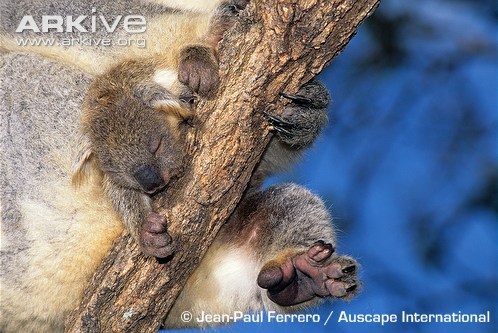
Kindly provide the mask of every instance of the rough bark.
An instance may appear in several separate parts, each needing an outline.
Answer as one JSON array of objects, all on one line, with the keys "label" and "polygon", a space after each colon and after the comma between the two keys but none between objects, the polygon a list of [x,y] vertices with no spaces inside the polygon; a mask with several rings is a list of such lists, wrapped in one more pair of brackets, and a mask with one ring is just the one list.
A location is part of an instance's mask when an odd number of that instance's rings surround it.
[{"label": "rough bark", "polygon": [[261,1],[253,0],[241,17],[241,21],[225,37],[220,48],[220,57],[222,82],[216,98],[199,105],[194,128],[187,136],[187,148],[191,157],[186,171],[156,202],[160,210],[169,220],[169,231],[175,241],[176,251],[172,260],[162,263],[142,255],[137,246],[127,234],[117,240],[112,250],[104,260],[87,289],[80,306],[66,320],[66,332],[156,332],[187,278],[195,268],[219,229],[236,207],[249,180],[252,171],[270,138],[270,133],[261,112],[279,113],[285,102],[278,94],[283,91],[293,93],[304,83],[320,72],[330,61],[342,51],[361,23],[378,6],[379,0],[273,0]]}]

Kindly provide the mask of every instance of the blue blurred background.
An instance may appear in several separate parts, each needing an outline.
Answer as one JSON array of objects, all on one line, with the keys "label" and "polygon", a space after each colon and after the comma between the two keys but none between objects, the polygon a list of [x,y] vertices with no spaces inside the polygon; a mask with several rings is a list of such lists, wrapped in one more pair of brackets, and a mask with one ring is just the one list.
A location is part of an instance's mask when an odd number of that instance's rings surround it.
[{"label": "blue blurred background", "polygon": [[[321,315],[322,323],[297,324],[237,324],[206,331],[215,332],[498,332],[496,321],[497,283],[497,61],[496,38],[497,9],[495,1],[479,0],[456,1],[432,0],[405,1],[399,0],[384,0],[377,11],[360,30],[345,51],[320,76],[332,93],[334,101],[330,108],[330,123],[319,140],[300,163],[288,173],[275,178],[271,182],[296,182],[311,189],[325,200],[334,216],[339,233],[338,252],[354,255],[362,265],[361,277],[365,285],[362,294],[350,303],[334,302],[310,311]],[[423,313],[481,313],[491,310],[492,324],[399,323],[381,324],[337,323],[339,311],[346,311],[350,314],[385,313],[401,315],[401,311]],[[326,325],[322,325],[331,311],[335,311]]]}]

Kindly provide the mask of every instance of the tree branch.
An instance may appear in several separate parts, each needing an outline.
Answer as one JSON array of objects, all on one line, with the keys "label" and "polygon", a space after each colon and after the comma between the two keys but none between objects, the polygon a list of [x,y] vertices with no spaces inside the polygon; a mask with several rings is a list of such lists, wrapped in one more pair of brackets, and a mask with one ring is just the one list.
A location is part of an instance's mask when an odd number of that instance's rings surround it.
[{"label": "tree branch", "polygon": [[214,100],[204,101],[199,105],[193,130],[187,134],[187,150],[192,158],[184,175],[172,184],[156,202],[160,212],[170,220],[169,232],[175,240],[176,252],[171,261],[161,264],[155,258],[145,258],[128,234],[118,239],[94,276],[84,295],[81,305],[66,320],[66,332],[156,332],[181,290],[185,281],[198,264],[202,256],[220,228],[236,207],[249,180],[252,171],[270,138],[266,123],[261,115],[263,111],[274,113],[283,109],[284,101],[278,94],[283,91],[292,93],[318,73],[336,56],[342,51],[361,23],[378,6],[379,0],[277,0],[261,1],[253,0],[241,17],[240,21],[223,40],[220,49],[221,82],[218,95]]}]

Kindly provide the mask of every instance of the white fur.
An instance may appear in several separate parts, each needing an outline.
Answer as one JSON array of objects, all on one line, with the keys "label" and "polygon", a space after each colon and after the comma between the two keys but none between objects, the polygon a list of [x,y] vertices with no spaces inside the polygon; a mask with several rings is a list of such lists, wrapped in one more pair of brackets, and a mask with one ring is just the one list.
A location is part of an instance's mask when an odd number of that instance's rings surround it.
[{"label": "white fur", "polygon": [[170,90],[178,81],[177,82],[177,77],[178,75],[176,71],[172,69],[161,69],[156,71],[154,76],[153,78],[154,82],[155,82],[164,87],[165,89]]},{"label": "white fur", "polygon": [[223,287],[218,291],[218,300],[221,304],[225,302],[233,304],[232,310],[247,311],[247,305],[252,302],[259,291],[259,288],[256,283],[257,278],[260,268],[258,264],[247,252],[240,248],[227,251],[226,256],[221,256],[217,266],[213,267],[213,275],[218,285]]},{"label": "white fur", "polygon": [[[168,69],[162,68],[164,69],[159,69],[154,73],[153,81],[163,87],[170,92],[176,92],[180,90],[181,83],[178,80],[178,72],[175,70],[167,68]],[[162,100],[158,101],[160,104],[167,105],[175,107],[179,107],[179,102],[171,99]]]},{"label": "white fur", "polygon": [[254,255],[254,251],[239,244],[234,244],[229,240],[225,239],[222,241],[215,239],[214,243],[210,246],[201,263],[188,280],[184,289],[170,311],[164,325],[168,328],[199,326],[208,326],[208,323],[186,323],[181,321],[181,314],[185,311],[189,311],[195,318],[204,313],[216,315],[230,315],[237,311],[247,312],[252,311],[258,311],[268,307],[269,300],[266,295],[266,291],[258,286],[256,281],[262,264]]},{"label": "white fur", "polygon": [[[177,71],[170,69],[159,69],[154,73],[153,81],[163,87],[168,91],[175,92],[179,90],[179,86],[181,85],[177,79],[178,75]],[[178,100],[170,98],[166,99],[162,99],[154,102],[158,104],[157,106],[168,106],[177,108],[181,106]]]}]

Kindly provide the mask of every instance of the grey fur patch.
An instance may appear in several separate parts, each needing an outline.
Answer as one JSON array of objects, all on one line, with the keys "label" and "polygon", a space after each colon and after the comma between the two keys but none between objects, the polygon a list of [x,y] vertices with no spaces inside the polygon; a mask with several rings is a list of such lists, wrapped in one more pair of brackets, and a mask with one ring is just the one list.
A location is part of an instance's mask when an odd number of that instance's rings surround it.
[{"label": "grey fur patch", "polygon": [[301,186],[294,184],[286,184],[273,186],[263,191],[248,195],[239,206],[220,234],[228,239],[235,238],[234,242],[243,243],[250,240],[252,248],[258,257],[267,260],[285,249],[306,249],[319,240],[335,245],[335,235],[333,229],[331,216],[320,198]]},{"label": "grey fur patch", "polygon": [[55,178],[69,179],[69,170],[63,168],[56,156],[71,155],[73,146],[69,138],[75,136],[79,119],[82,94],[91,81],[90,77],[54,62],[30,54],[2,54],[0,72],[0,100],[1,132],[2,136],[0,157],[1,175],[0,191],[1,201],[1,245],[2,275],[19,276],[24,269],[23,254],[30,246],[25,232],[29,226],[25,225],[21,211],[20,200],[43,200],[45,194],[38,191],[42,186]]}]

